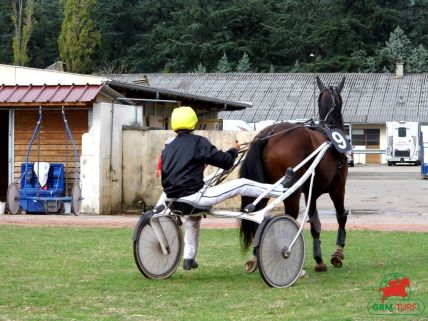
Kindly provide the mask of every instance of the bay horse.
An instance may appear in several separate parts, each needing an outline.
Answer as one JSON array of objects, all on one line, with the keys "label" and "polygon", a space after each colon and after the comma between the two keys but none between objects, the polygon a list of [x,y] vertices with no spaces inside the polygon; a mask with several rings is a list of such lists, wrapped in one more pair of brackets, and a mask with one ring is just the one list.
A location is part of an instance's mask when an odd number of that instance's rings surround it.
[{"label": "bay horse", "polygon": [[[267,183],[274,183],[284,176],[288,168],[292,168],[300,163],[328,138],[319,130],[315,130],[302,125],[283,122],[271,125],[257,134],[240,169],[240,177]],[[336,249],[331,256],[331,263],[337,267],[341,267],[344,256],[343,249],[345,245],[346,233],[345,227],[348,213],[344,206],[345,186],[348,170],[346,155],[337,152],[335,148],[331,147],[324,156],[317,167],[314,181],[312,199],[308,201],[309,180],[299,189],[284,201],[285,213],[296,219],[299,213],[299,203],[302,191],[305,196],[306,206],[310,206],[309,213],[310,230],[313,240],[313,256],[315,260],[315,271],[321,272],[326,271],[327,267],[323,260],[320,243],[321,223],[319,219],[316,204],[317,198],[323,194],[328,193],[335,207],[338,226]],[[344,85],[345,76],[337,86],[325,86],[317,75],[316,80],[320,91],[318,102],[320,125],[343,130],[342,107],[342,99],[340,95]],[[253,240],[258,224],[248,220],[240,220],[240,230],[241,244],[244,252],[248,250]],[[308,163],[295,173],[293,181],[297,181],[312,163]],[[248,197],[241,197],[241,211],[255,199]],[[254,259],[246,264],[247,272],[253,272],[257,266]],[[264,199],[257,205],[256,210],[260,209],[266,206],[268,199]]]}]

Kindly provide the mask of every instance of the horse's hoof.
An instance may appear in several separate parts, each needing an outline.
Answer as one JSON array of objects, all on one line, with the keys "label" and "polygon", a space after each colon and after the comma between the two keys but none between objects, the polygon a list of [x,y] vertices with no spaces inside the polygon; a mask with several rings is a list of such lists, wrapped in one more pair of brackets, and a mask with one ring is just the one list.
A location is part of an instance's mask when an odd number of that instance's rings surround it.
[{"label": "horse's hoof", "polygon": [[314,268],[316,272],[325,272],[327,271],[327,267],[323,262],[321,263],[316,263],[315,268]]},{"label": "horse's hoof", "polygon": [[331,264],[337,268],[341,268],[342,266],[342,259],[340,257],[336,256],[332,256],[331,259]]},{"label": "horse's hoof", "polygon": [[339,249],[337,249],[331,256],[331,264],[336,267],[338,268],[342,267],[342,262],[344,259],[344,255],[343,250]]},{"label": "horse's hoof", "polygon": [[255,272],[257,269],[257,260],[250,260],[246,262],[244,266],[245,273],[249,274]]}]

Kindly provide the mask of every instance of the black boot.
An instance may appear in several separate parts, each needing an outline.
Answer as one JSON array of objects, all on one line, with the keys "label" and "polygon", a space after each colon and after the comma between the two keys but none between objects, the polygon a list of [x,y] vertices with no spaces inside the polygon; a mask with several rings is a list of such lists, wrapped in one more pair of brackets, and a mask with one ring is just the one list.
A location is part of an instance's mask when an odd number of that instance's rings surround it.
[{"label": "black boot", "polygon": [[198,267],[198,263],[193,259],[184,259],[183,264],[183,269],[186,270],[197,269]]},{"label": "black boot", "polygon": [[293,185],[296,181],[295,173],[291,167],[289,167],[286,172],[285,177],[285,178],[282,182],[283,187],[286,189],[287,189],[293,186]]}]

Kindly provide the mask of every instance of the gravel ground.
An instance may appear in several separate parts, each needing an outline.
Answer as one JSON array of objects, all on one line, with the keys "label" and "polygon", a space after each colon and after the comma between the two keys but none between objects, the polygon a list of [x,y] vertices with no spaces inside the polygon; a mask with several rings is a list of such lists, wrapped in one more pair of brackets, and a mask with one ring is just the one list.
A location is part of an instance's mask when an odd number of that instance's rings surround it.
[{"label": "gravel ground", "polygon": [[[351,229],[364,229],[390,231],[409,231],[428,232],[428,180],[422,179],[417,166],[395,166],[389,167],[385,165],[357,165],[349,170],[345,202],[346,208],[350,210],[347,227]],[[78,216],[70,215],[0,215],[0,224],[34,226],[59,226],[82,227],[134,227],[139,217],[136,213],[120,213],[116,215],[100,215],[94,216],[82,215]],[[332,203],[327,194],[318,199],[318,209],[320,214],[323,230],[337,230],[337,225]],[[237,226],[236,220],[230,219],[208,217],[202,221],[202,228],[233,228]]]}]

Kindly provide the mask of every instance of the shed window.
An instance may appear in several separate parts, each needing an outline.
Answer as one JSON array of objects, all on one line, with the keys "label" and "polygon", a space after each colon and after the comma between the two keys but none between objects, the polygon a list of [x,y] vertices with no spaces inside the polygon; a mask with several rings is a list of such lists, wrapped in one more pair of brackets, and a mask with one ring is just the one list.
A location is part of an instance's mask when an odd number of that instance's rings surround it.
[{"label": "shed window", "polygon": [[398,130],[398,137],[406,137],[406,128],[404,127],[399,127]]},{"label": "shed window", "polygon": [[379,145],[380,143],[380,130],[378,129],[354,129],[352,132],[352,144],[355,145]]}]

